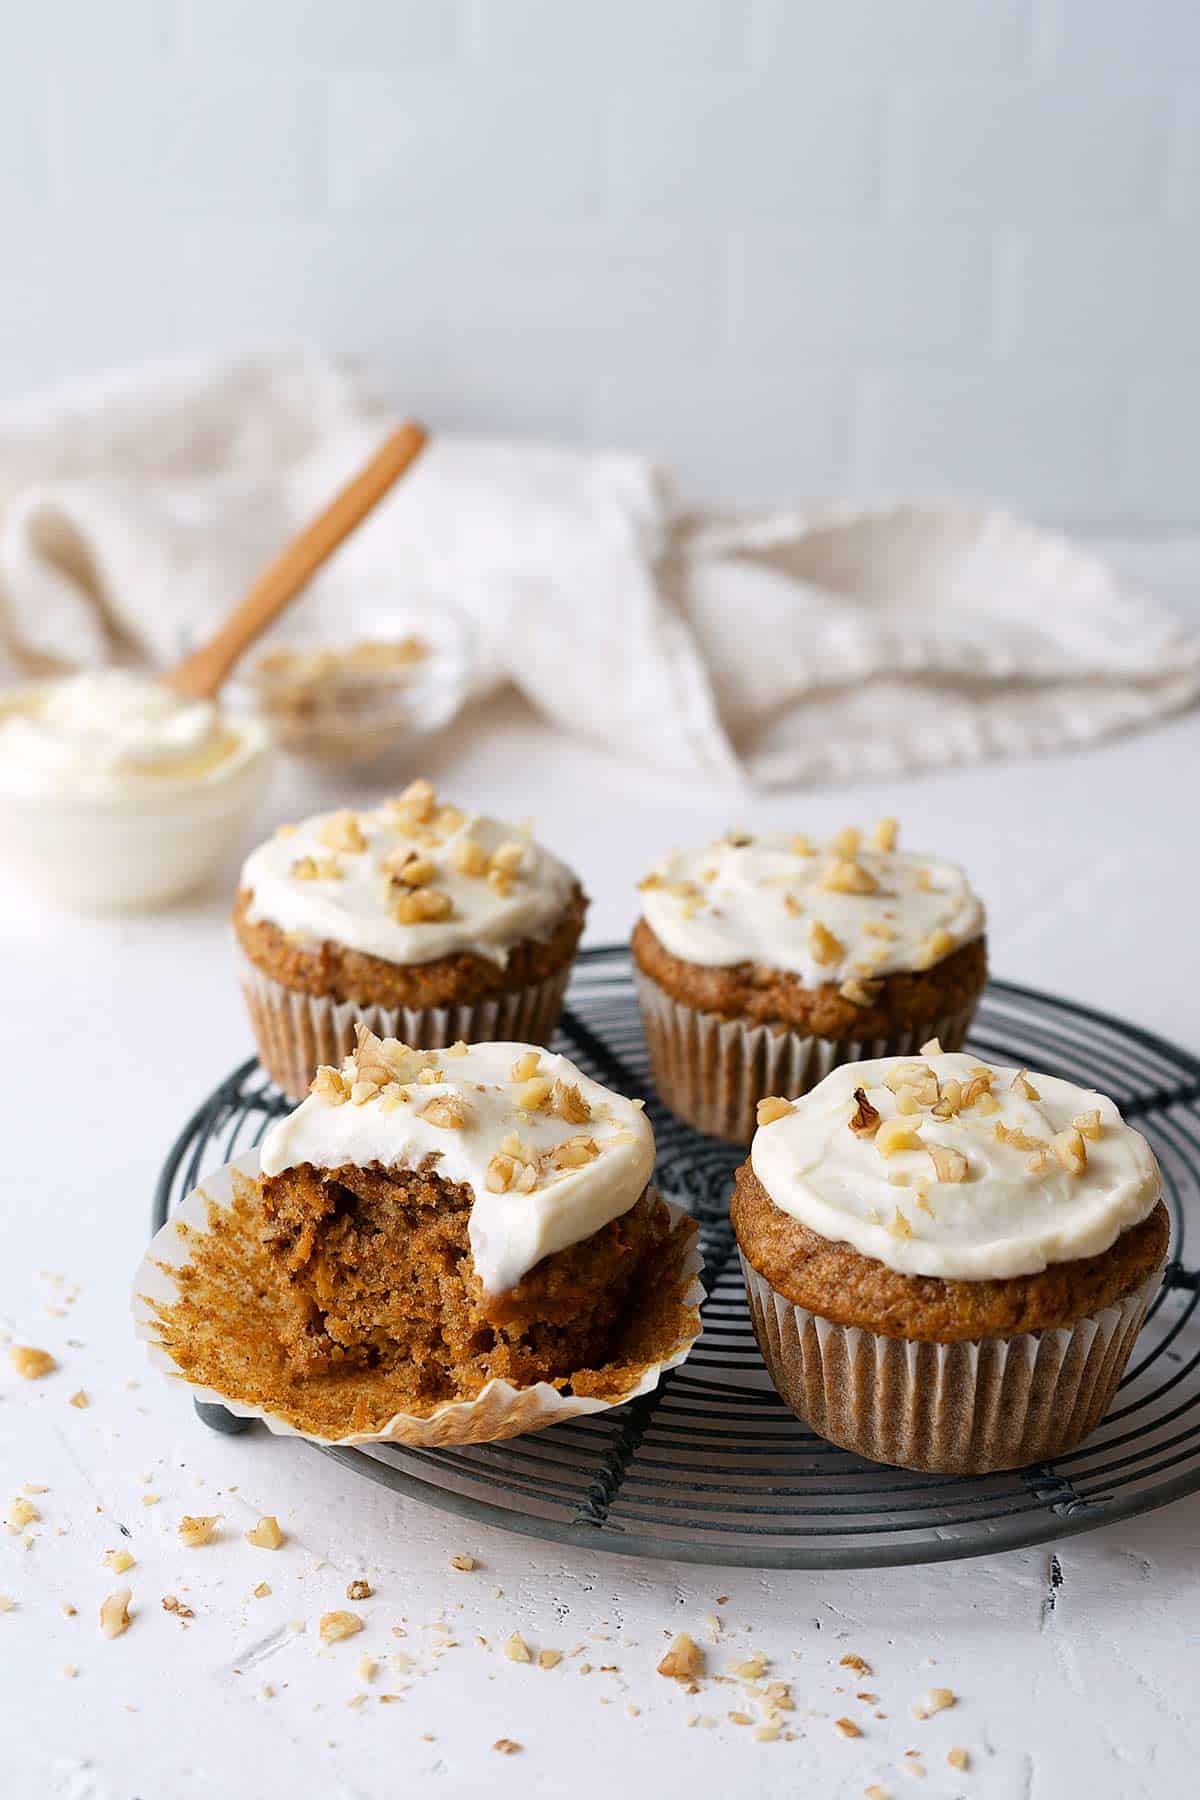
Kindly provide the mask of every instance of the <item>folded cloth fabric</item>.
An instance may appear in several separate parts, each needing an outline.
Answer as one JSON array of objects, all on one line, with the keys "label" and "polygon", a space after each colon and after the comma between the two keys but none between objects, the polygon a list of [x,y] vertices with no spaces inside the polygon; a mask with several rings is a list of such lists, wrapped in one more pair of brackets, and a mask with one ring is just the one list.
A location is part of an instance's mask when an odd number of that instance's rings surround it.
[{"label": "folded cloth fabric", "polygon": [[[876,776],[1087,742],[1188,706],[1200,693],[1200,641],[1149,601],[1124,593],[1104,563],[1073,545],[998,513],[945,504],[806,508],[760,515],[687,513],[664,473],[643,457],[435,434],[430,449],[314,582],[298,611],[337,632],[348,592],[385,583],[405,605],[455,606],[473,618],[480,653],[474,692],[512,680],[549,719],[657,768],[726,783],[788,784]],[[0,673],[14,676],[123,658],[174,660],[214,626],[266,561],[362,463],[394,420],[356,371],[319,356],[298,353],[139,370],[0,416]]]}]

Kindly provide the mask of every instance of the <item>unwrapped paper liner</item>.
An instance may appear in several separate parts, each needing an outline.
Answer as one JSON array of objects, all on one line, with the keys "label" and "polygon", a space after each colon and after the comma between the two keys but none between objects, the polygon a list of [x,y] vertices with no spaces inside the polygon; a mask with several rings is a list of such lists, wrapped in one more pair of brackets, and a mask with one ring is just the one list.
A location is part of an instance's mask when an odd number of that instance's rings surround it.
[{"label": "unwrapped paper liner", "polygon": [[[646,1366],[629,1391],[612,1400],[564,1394],[547,1382],[520,1389],[502,1379],[489,1380],[473,1400],[442,1402],[426,1416],[397,1412],[381,1430],[350,1433],[335,1440],[304,1432],[274,1413],[193,1382],[183,1373],[159,1340],[154,1305],[169,1306],[177,1299],[175,1284],[159,1264],[178,1269],[191,1261],[191,1232],[207,1232],[209,1204],[227,1208],[232,1201],[234,1172],[252,1180],[259,1174],[258,1149],[215,1171],[185,1198],[150,1243],[135,1278],[132,1307],[136,1335],[146,1343],[151,1362],[165,1373],[185,1383],[198,1403],[220,1406],[239,1417],[260,1420],[275,1434],[307,1438],[314,1443],[347,1446],[392,1442],[425,1448],[496,1441],[586,1415],[607,1411],[652,1391],[665,1372],[686,1360],[701,1331],[699,1307],[704,1297],[698,1232],[694,1228],[682,1256],[678,1278],[685,1287],[681,1304],[689,1310],[690,1324],[664,1358]],[[687,1215],[666,1202],[673,1224]],[[175,1229],[182,1222],[191,1229],[184,1236]]]},{"label": "unwrapped paper liner", "polygon": [[936,1038],[946,1052],[961,1049],[974,1015],[976,1004],[930,1018],[890,1035],[867,1039],[827,1039],[771,1025],[728,1020],[675,999],[634,964],[634,977],[655,1085],[662,1101],[671,1111],[698,1130],[727,1141],[748,1144],[755,1134],[757,1101],[772,1094],[792,1099],[808,1092],[837,1067],[849,1062],[915,1054],[928,1040]]},{"label": "unwrapped paper liner", "polygon": [[872,1461],[922,1471],[977,1475],[1049,1460],[1086,1438],[1105,1415],[1163,1275],[1161,1269],[1115,1303],[1064,1328],[948,1343],[919,1342],[837,1324],[789,1301],[739,1252],[754,1332],[774,1385],[789,1408],[823,1438]]},{"label": "unwrapped paper liner", "polygon": [[393,1037],[416,1049],[442,1049],[460,1041],[469,1043],[499,1041],[548,1046],[557,1025],[572,962],[542,980],[515,990],[440,1007],[414,1008],[359,1004],[293,990],[264,973],[235,945],[239,976],[263,1067],[288,1098],[303,1099],[319,1065],[339,1066],[356,1047],[356,1026],[360,1023],[379,1037]]}]

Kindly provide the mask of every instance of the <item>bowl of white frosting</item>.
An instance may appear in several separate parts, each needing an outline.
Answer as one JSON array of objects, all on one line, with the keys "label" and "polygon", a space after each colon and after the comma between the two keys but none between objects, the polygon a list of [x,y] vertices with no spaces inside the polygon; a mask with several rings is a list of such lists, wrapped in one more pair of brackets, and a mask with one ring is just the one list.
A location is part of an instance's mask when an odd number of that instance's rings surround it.
[{"label": "bowl of white frosting", "polygon": [[7,867],[62,903],[86,911],[158,905],[194,889],[235,849],[267,789],[271,755],[267,732],[257,720],[231,717],[213,702],[185,698],[151,675],[123,669],[102,669],[0,690],[0,856]]}]

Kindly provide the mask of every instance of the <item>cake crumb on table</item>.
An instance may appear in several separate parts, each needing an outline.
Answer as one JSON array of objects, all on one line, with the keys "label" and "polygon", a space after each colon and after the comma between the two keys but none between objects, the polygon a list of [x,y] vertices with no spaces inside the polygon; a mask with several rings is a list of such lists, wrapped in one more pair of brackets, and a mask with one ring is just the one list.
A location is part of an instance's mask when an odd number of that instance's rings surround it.
[{"label": "cake crumb on table", "polygon": [[360,1578],[351,1581],[348,1585],[346,1590],[347,1598],[358,1601],[371,1598],[374,1592],[373,1588],[367,1580]]}]

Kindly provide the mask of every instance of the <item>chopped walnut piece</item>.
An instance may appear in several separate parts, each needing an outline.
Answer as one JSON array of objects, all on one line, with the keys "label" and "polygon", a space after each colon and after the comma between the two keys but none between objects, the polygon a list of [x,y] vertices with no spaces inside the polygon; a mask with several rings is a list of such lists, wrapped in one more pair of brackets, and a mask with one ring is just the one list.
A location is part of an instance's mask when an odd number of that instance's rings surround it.
[{"label": "chopped walnut piece", "polygon": [[844,944],[818,920],[813,920],[809,927],[809,947],[815,962],[822,967],[838,961],[844,953]]},{"label": "chopped walnut piece", "polygon": [[948,1078],[941,1086],[940,1097],[932,1109],[933,1117],[944,1120],[957,1116],[962,1104],[963,1090],[961,1082],[953,1078]]},{"label": "chopped walnut piece", "polygon": [[920,1053],[922,1057],[926,1057],[944,1054],[939,1038],[935,1036],[929,1040],[920,1047]]},{"label": "chopped walnut piece", "polygon": [[540,1668],[551,1669],[557,1666],[563,1659],[563,1653],[559,1650],[552,1648],[544,1648],[539,1652],[537,1660]]},{"label": "chopped walnut piece", "polygon": [[902,1088],[896,1096],[896,1105],[898,1114],[906,1116],[912,1116],[921,1113],[921,1105],[916,1093],[912,1089]]},{"label": "chopped walnut piece", "polygon": [[956,1703],[956,1697],[952,1690],[942,1687],[930,1689],[921,1701],[914,1704],[912,1708],[913,1716],[919,1720],[924,1720],[943,1710],[953,1707]]},{"label": "chopped walnut piece", "polygon": [[540,1064],[541,1053],[535,1048],[519,1056],[514,1062],[510,1071],[511,1079],[515,1082],[526,1082],[537,1075]]},{"label": "chopped walnut piece", "polygon": [[890,1235],[899,1239],[911,1239],[913,1235],[910,1222],[900,1207],[896,1206],[893,1219],[887,1228]]},{"label": "chopped walnut piece", "polygon": [[878,891],[878,884],[872,875],[858,863],[846,858],[839,858],[831,862],[825,869],[818,885],[827,891],[843,893],[866,894]]},{"label": "chopped walnut piece", "polygon": [[522,1752],[523,1747],[518,1741],[505,1737],[496,1740],[492,1746],[493,1750],[506,1755],[511,1755]]},{"label": "chopped walnut piece", "polygon": [[358,1601],[365,1600],[372,1597],[374,1590],[370,1582],[363,1578],[356,1578],[347,1585],[347,1598]]},{"label": "chopped walnut piece", "polygon": [[831,841],[831,848],[839,857],[852,858],[857,855],[861,846],[862,834],[857,828],[847,827],[838,832]]},{"label": "chopped walnut piece", "polygon": [[472,838],[462,838],[455,842],[449,853],[450,862],[458,872],[469,877],[481,877],[486,873],[488,865],[488,855],[484,847]]},{"label": "chopped walnut piece", "polygon": [[990,1091],[982,1094],[976,1102],[978,1113],[989,1116],[995,1114],[1000,1110],[1000,1104]]},{"label": "chopped walnut piece", "polygon": [[331,1105],[340,1105],[348,1102],[350,1095],[349,1085],[339,1070],[331,1066],[323,1065],[318,1068],[310,1088],[310,1092],[319,1096]]},{"label": "chopped walnut piece", "polygon": [[694,1682],[705,1674],[705,1653],[689,1634],[682,1633],[677,1635],[657,1665],[657,1672],[661,1675],[684,1682]]},{"label": "chopped walnut piece", "polygon": [[56,1360],[49,1352],[42,1349],[25,1345],[13,1345],[10,1350],[10,1360],[16,1372],[22,1379],[32,1380],[41,1378],[58,1368]]},{"label": "chopped walnut piece", "polygon": [[432,785],[427,779],[419,778],[409,784],[397,798],[390,802],[392,809],[402,814],[414,823],[426,824],[433,818],[436,807],[436,794]]},{"label": "chopped walnut piece", "polygon": [[804,857],[811,857],[817,853],[816,847],[809,837],[801,833],[797,833],[791,838],[790,849],[792,854]]},{"label": "chopped walnut piece", "polygon": [[128,1627],[130,1623],[129,1607],[132,1597],[131,1588],[121,1588],[106,1597],[100,1606],[99,1619],[102,1634],[109,1639],[113,1639],[121,1635]]},{"label": "chopped walnut piece", "polygon": [[472,1572],[477,1566],[476,1559],[469,1554],[460,1553],[450,1557],[450,1566],[461,1572]]},{"label": "chopped walnut piece", "polygon": [[367,847],[367,841],[359,823],[357,814],[352,809],[342,809],[327,817],[317,832],[318,839],[328,849],[339,852],[357,854],[364,852]]},{"label": "chopped walnut piece", "polygon": [[758,1127],[764,1127],[786,1116],[793,1114],[796,1109],[792,1102],[780,1096],[766,1096],[757,1101],[756,1118]]},{"label": "chopped walnut piece", "polygon": [[498,897],[507,898],[512,889],[513,878],[507,871],[492,868],[488,871],[486,879],[489,887]]},{"label": "chopped walnut piece", "polygon": [[855,1110],[848,1121],[849,1129],[857,1136],[874,1136],[880,1127],[881,1116],[877,1109],[869,1102],[864,1088],[858,1087],[854,1090]]},{"label": "chopped walnut piece", "polygon": [[352,1085],[350,1091],[350,1101],[353,1106],[360,1106],[375,1098],[379,1092],[379,1088],[375,1082],[367,1080],[357,1080]]},{"label": "chopped walnut piece", "polygon": [[998,1142],[1005,1143],[1019,1151],[1036,1151],[1045,1147],[1044,1141],[1025,1132],[1020,1127],[1007,1127],[1002,1120],[998,1120],[993,1128],[995,1138]]},{"label": "chopped walnut piece", "polygon": [[919,970],[928,969],[949,955],[955,947],[955,941],[952,935],[943,928],[938,928],[925,939],[914,962],[914,967]]},{"label": "chopped walnut piece", "polygon": [[948,1751],[946,1759],[949,1766],[954,1769],[963,1772],[967,1771],[970,1766],[969,1754],[965,1748],[955,1746]]},{"label": "chopped walnut piece", "polygon": [[441,891],[426,887],[404,892],[391,904],[391,915],[397,923],[408,925],[438,922],[449,918],[453,911],[453,903],[449,895]]},{"label": "chopped walnut piece", "polygon": [[894,816],[884,816],[876,825],[873,835],[873,846],[880,851],[889,853],[895,851],[898,840],[898,822]]},{"label": "chopped walnut piece", "polygon": [[489,869],[512,876],[519,875],[526,853],[526,844],[514,841],[507,841],[497,846],[489,860]]},{"label": "chopped walnut piece", "polygon": [[401,847],[390,854],[382,863],[383,872],[394,882],[407,889],[416,889],[428,886],[437,875],[437,864],[429,857],[420,855],[410,847]]},{"label": "chopped walnut piece", "polygon": [[7,1520],[10,1533],[14,1534],[23,1527],[40,1519],[40,1512],[32,1502],[23,1496],[16,1496],[10,1505]]},{"label": "chopped walnut piece", "polygon": [[982,1097],[991,1093],[992,1077],[989,1071],[973,1074],[961,1092],[960,1109],[965,1111],[978,1102]]},{"label": "chopped walnut piece", "polygon": [[276,1517],[272,1514],[261,1517],[257,1525],[245,1533],[246,1541],[253,1546],[273,1551],[278,1550],[284,1542],[284,1535]]},{"label": "chopped walnut piece", "polygon": [[328,1644],[344,1640],[363,1630],[363,1621],[356,1613],[344,1610],[337,1610],[322,1614],[319,1623],[319,1634],[323,1642]]},{"label": "chopped walnut piece", "polygon": [[1101,1135],[1101,1115],[1099,1109],[1093,1109],[1082,1113],[1072,1120],[1072,1125],[1085,1139],[1098,1140]]},{"label": "chopped walnut piece", "polygon": [[882,920],[871,920],[865,922],[862,927],[863,931],[868,935],[888,941],[894,940],[897,935],[896,928]]},{"label": "chopped walnut piece", "polygon": [[864,980],[857,977],[850,977],[839,986],[838,992],[841,997],[858,1006],[864,1007],[872,1005],[882,988],[882,982],[877,980]]},{"label": "chopped walnut piece", "polygon": [[569,1169],[583,1167],[597,1159],[600,1153],[599,1147],[594,1138],[579,1135],[566,1140],[555,1148],[552,1154],[554,1166],[560,1169]]},{"label": "chopped walnut piece", "polygon": [[785,892],[783,896],[783,905],[788,914],[793,917],[803,916],[804,908],[796,896],[789,892]]},{"label": "chopped walnut piece", "polygon": [[507,1193],[513,1185],[519,1166],[513,1157],[502,1152],[492,1154],[486,1169],[485,1181],[488,1191],[495,1193]]},{"label": "chopped walnut piece", "polygon": [[966,1180],[969,1170],[968,1158],[959,1150],[934,1143],[926,1145],[938,1181],[953,1184],[960,1184]]},{"label": "chopped walnut piece", "polygon": [[289,871],[291,878],[300,881],[329,880],[343,879],[344,871],[336,856],[317,858],[306,855],[292,863]]},{"label": "chopped walnut piece", "polygon": [[1020,1069],[1014,1076],[1010,1085],[1010,1090],[1031,1101],[1040,1099],[1040,1093],[1029,1079],[1026,1070]]},{"label": "chopped walnut piece", "polygon": [[520,1083],[514,1095],[514,1103],[519,1111],[529,1113],[539,1111],[547,1106],[553,1087],[551,1079],[542,1076],[538,1076]]},{"label": "chopped walnut piece", "polygon": [[183,1515],[178,1528],[178,1536],[184,1547],[200,1547],[212,1543],[219,1521],[220,1515],[198,1516]]},{"label": "chopped walnut piece", "polygon": [[1082,1133],[1072,1126],[1054,1134],[1050,1141],[1051,1152],[1062,1167],[1071,1174],[1082,1174],[1087,1165],[1087,1149]]},{"label": "chopped walnut piece", "polygon": [[447,804],[438,809],[434,822],[437,829],[445,835],[449,835],[461,829],[466,822],[467,815],[457,806]]},{"label": "chopped walnut piece", "polygon": [[847,1717],[842,1717],[834,1720],[834,1729],[845,1739],[857,1739],[863,1736],[861,1729],[854,1720]]},{"label": "chopped walnut piece", "polygon": [[176,1595],[167,1595],[162,1598],[161,1606],[164,1611],[183,1620],[193,1619],[195,1615],[193,1609],[179,1600]]},{"label": "chopped walnut piece", "polygon": [[884,1076],[884,1084],[897,1095],[907,1091],[922,1105],[934,1106],[941,1094],[936,1074],[925,1062],[908,1061],[899,1063]]},{"label": "chopped walnut piece", "polygon": [[590,1104],[582,1095],[577,1084],[556,1080],[551,1099],[551,1111],[566,1122],[575,1123],[589,1122],[592,1116]]},{"label": "chopped walnut piece", "polygon": [[107,1551],[102,1559],[104,1566],[117,1573],[124,1573],[136,1563],[134,1558],[127,1549],[120,1548]]},{"label": "chopped walnut piece", "polygon": [[1036,1176],[1042,1175],[1049,1169],[1051,1161],[1050,1153],[1045,1149],[1041,1149],[1029,1158],[1026,1165],[1029,1172]]},{"label": "chopped walnut piece", "polygon": [[884,1122],[875,1134],[875,1143],[880,1155],[886,1158],[906,1150],[918,1150],[926,1148],[919,1134],[919,1127],[904,1116],[897,1116]]},{"label": "chopped walnut piece", "polygon": [[471,1109],[460,1095],[452,1093],[436,1096],[427,1103],[418,1115],[428,1123],[440,1129],[453,1130],[464,1130],[471,1121]]},{"label": "chopped walnut piece", "polygon": [[528,1644],[519,1632],[514,1631],[502,1646],[504,1654],[509,1660],[520,1663],[530,1663],[532,1659],[532,1653]]},{"label": "chopped walnut piece", "polygon": [[854,1653],[848,1653],[839,1658],[839,1666],[850,1670],[857,1675],[864,1678],[870,1676],[873,1672],[872,1668],[864,1658]]}]

